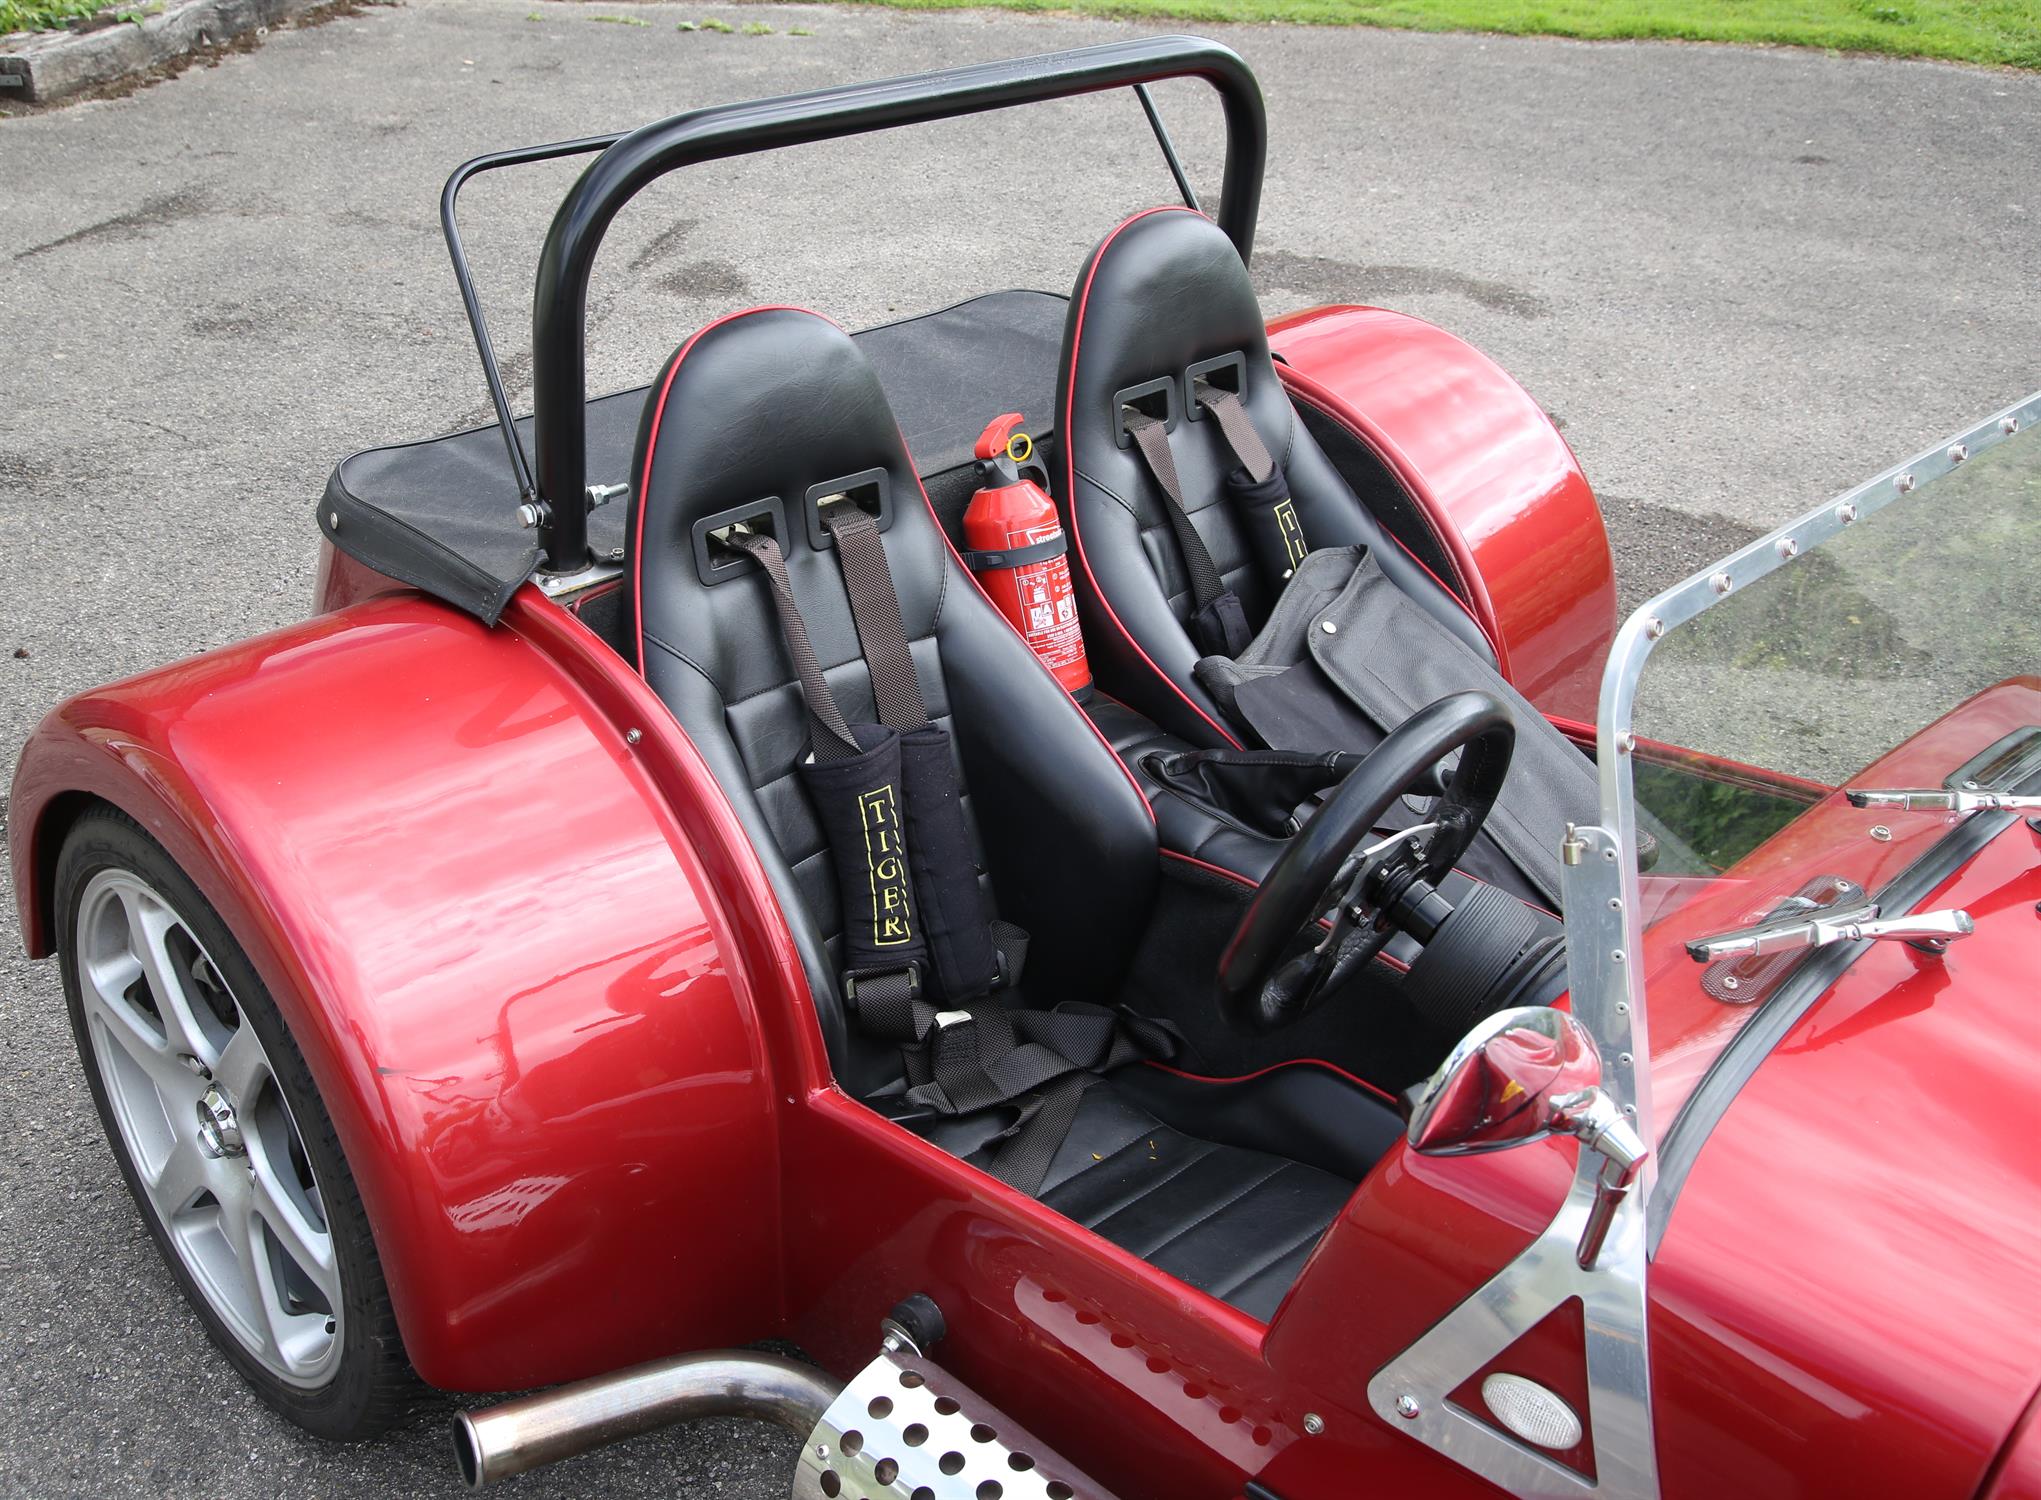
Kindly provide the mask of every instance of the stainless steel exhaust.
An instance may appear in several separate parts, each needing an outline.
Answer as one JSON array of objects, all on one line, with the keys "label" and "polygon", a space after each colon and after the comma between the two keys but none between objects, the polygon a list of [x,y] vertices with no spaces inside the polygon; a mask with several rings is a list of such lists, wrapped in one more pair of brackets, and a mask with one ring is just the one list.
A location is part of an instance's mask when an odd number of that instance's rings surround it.
[{"label": "stainless steel exhaust", "polygon": [[462,1474],[470,1488],[478,1488],[526,1470],[680,1421],[713,1416],[736,1416],[775,1422],[805,1441],[843,1387],[820,1369],[775,1356],[728,1351],[681,1356],[590,1379],[458,1415],[454,1442]]}]

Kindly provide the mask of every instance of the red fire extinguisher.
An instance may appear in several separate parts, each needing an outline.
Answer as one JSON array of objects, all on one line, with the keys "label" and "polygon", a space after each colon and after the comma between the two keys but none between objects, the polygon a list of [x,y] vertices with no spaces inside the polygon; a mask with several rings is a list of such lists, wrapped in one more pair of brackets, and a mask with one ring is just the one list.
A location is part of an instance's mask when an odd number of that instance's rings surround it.
[{"label": "red fire extinguisher", "polygon": [[975,447],[980,484],[964,515],[965,558],[989,596],[1068,691],[1078,694],[1091,683],[1065,548],[1065,540],[1052,499],[1045,489],[1047,474],[1033,459],[1033,441],[1020,429],[1021,413],[1006,413],[991,421]]}]

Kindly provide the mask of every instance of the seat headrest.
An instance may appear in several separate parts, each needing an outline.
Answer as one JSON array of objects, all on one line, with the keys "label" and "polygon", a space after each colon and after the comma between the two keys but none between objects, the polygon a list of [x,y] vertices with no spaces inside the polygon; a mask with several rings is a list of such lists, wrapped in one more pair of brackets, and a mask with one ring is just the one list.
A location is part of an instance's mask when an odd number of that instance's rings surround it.
[{"label": "seat headrest", "polygon": [[[1250,371],[1268,369],[1268,345],[1263,317],[1246,268],[1229,237],[1209,218],[1184,207],[1147,210],[1126,220],[1100,242],[1077,276],[1063,354],[1065,389],[1076,405],[1062,425],[1066,433],[1099,434],[1113,443],[1119,430],[1113,393],[1158,379],[1176,377],[1204,361],[1240,353]],[[1179,420],[1184,392],[1176,391]]]},{"label": "seat headrest", "polygon": [[814,501],[846,489],[861,501],[882,504],[881,524],[896,571],[909,578],[941,575],[942,540],[926,507],[917,472],[876,374],[849,335],[824,316],[800,308],[769,307],[732,314],[705,327],[679,348],[650,390],[631,467],[633,516],[627,530],[626,574],[636,615],[634,635],[657,630],[661,612],[683,607],[682,599],[756,569],[713,544],[709,534],[736,521],[766,517],[796,578],[829,547]]},{"label": "seat headrest", "polygon": [[732,314],[707,325],[679,348],[651,389],[633,463],[633,491],[648,519],[685,525],[765,495],[777,495],[790,504],[814,485],[881,468],[920,503],[915,473],[878,377],[848,334],[818,313],[790,307],[769,307]]}]

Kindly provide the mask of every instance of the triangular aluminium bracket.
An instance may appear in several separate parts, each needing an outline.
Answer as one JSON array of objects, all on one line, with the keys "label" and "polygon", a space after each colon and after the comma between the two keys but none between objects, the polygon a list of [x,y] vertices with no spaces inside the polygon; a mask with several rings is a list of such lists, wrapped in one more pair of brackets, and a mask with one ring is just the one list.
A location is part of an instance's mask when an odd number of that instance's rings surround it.
[{"label": "triangular aluminium bracket", "polygon": [[[1594,1157],[1590,1154],[1558,1216],[1527,1250],[1376,1374],[1368,1386],[1369,1403],[1381,1418],[1515,1496],[1531,1500],[1655,1500],[1658,1494],[1645,1334],[1645,1220],[1634,1197],[1620,1207],[1593,1271],[1581,1270],[1575,1255],[1594,1195]],[[1449,1395],[1566,1301],[1577,1296],[1582,1304],[1594,1479],[1558,1462],[1449,1400]]]},{"label": "triangular aluminium bracket", "polygon": [[[1656,1500],[1659,1494],[1650,1395],[1647,1331],[1647,1206],[1656,1164],[1647,1160],[1640,1178],[1618,1207],[1591,1271],[1576,1259],[1603,1161],[1597,1153],[1582,1149],[1569,1195],[1539,1239],[1375,1375],[1367,1388],[1371,1406],[1382,1419],[1513,1495],[1529,1500]],[[1592,1032],[1602,1058],[1603,1086],[1649,1143],[1648,1034],[1632,956],[1642,940],[1635,860],[1621,857],[1632,838],[1598,825],[1570,829],[1561,867],[1573,1014]],[[1593,1479],[1451,1402],[1450,1395],[1558,1307],[1574,1296],[1582,1301]]]}]

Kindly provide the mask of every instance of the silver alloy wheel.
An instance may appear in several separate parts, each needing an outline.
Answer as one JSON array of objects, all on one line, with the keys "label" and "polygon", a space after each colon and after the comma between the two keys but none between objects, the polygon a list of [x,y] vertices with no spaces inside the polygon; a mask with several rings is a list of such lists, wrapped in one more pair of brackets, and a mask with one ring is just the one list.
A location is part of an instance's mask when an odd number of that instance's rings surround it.
[{"label": "silver alloy wheel", "polygon": [[309,1158],[260,1039],[191,928],[166,899],[130,870],[99,871],[81,893],[75,940],[86,1030],[114,1118],[150,1205],[211,1309],[265,1369],[288,1384],[310,1389],[325,1385],[338,1370],[344,1334],[342,1285],[335,1249]]}]

